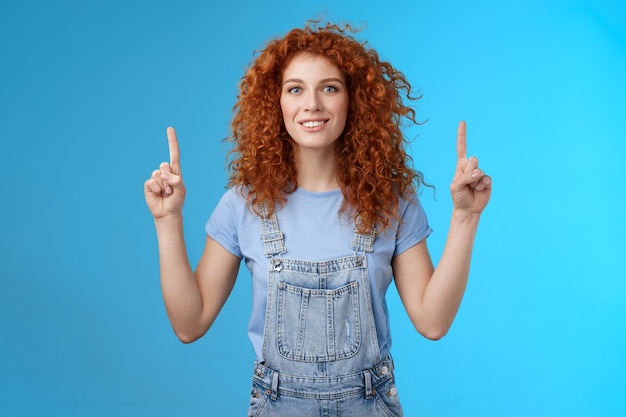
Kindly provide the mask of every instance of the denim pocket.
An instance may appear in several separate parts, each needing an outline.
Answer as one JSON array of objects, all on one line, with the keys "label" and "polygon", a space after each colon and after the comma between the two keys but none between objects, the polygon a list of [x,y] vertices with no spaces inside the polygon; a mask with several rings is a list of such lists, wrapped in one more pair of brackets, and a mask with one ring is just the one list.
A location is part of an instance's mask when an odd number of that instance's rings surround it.
[{"label": "denim pocket", "polygon": [[348,358],[354,356],[359,349],[361,341],[361,331],[359,307],[358,282],[352,282],[335,289],[313,289],[296,286],[281,282],[278,285],[277,348],[280,355],[287,359],[306,362],[322,362]]}]

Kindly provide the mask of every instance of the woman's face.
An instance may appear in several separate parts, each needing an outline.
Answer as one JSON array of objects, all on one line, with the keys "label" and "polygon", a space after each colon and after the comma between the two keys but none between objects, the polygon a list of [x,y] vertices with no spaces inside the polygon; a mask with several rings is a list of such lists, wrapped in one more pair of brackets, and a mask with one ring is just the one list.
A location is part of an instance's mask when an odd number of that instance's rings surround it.
[{"label": "woman's face", "polygon": [[295,56],[284,70],[280,102],[286,130],[297,145],[298,151],[318,150],[325,151],[334,149],[334,144],[345,128],[348,110],[348,93],[344,77],[338,67],[322,56],[306,53],[302,53]]}]

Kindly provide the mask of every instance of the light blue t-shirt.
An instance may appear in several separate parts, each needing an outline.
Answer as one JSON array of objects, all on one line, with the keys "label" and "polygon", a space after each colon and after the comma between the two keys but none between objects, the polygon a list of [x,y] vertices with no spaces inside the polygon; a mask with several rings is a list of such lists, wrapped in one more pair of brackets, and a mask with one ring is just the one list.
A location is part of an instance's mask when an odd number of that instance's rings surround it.
[{"label": "light blue t-shirt", "polygon": [[[288,196],[288,202],[277,208],[278,225],[284,233],[286,253],[282,255],[286,258],[314,261],[323,261],[352,255],[353,224],[348,216],[338,216],[343,197],[340,189],[324,192],[314,192],[298,189]],[[235,256],[243,258],[252,276],[252,311],[248,329],[248,333],[258,360],[262,361],[262,347],[267,294],[267,279],[269,259],[265,257],[259,219],[251,210],[242,194],[236,189],[230,189],[223,196],[206,224],[206,233]],[[393,278],[391,264],[392,258],[420,242],[432,232],[428,224],[426,215],[417,197],[413,195],[410,199],[401,199],[398,208],[402,223],[395,222],[390,228],[376,235],[373,253],[367,254],[371,289],[372,305],[382,360],[391,350],[391,339],[385,294]]]}]

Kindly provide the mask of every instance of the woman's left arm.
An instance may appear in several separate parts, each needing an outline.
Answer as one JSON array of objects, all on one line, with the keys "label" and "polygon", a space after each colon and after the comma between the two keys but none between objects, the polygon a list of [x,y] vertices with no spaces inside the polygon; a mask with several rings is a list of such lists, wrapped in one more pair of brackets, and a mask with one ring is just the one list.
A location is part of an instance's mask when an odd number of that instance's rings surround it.
[{"label": "woman's left arm", "polygon": [[478,166],[478,160],[474,157],[466,158],[466,129],[465,122],[461,122],[458,127],[457,144],[457,165],[455,175],[450,186],[453,203],[453,211],[447,239],[438,267],[434,269],[425,240],[397,256],[392,261],[395,282],[400,296],[411,320],[418,332],[430,339],[437,340],[447,333],[458,310],[464,293],[468,277],[473,244],[480,216],[490,198],[492,180]]}]

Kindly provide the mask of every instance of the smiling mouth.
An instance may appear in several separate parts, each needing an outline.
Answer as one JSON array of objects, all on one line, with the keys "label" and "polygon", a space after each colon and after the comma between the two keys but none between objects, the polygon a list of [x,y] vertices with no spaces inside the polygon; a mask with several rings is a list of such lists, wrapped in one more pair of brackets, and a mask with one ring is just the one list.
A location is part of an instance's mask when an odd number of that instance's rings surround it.
[{"label": "smiling mouth", "polygon": [[326,121],[307,121],[302,123],[303,126],[309,128],[317,127],[322,125],[326,123]]}]

